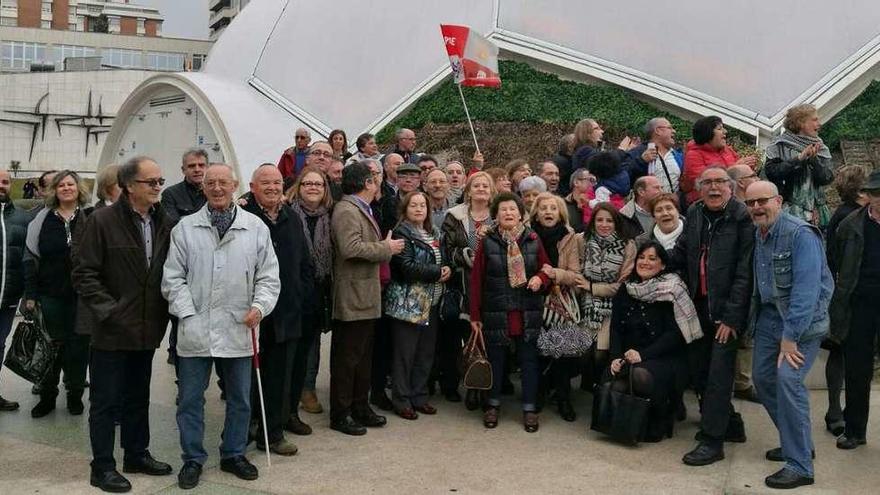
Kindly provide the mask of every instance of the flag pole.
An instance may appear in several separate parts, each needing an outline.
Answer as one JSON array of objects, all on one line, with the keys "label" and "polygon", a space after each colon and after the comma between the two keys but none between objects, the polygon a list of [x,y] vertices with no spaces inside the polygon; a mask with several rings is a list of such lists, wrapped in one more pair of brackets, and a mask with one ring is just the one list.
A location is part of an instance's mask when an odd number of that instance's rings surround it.
[{"label": "flag pole", "polygon": [[477,153],[480,153],[480,149],[477,140],[474,128],[469,112],[463,93],[461,87],[461,83],[455,83],[458,89],[461,98],[468,122]]}]

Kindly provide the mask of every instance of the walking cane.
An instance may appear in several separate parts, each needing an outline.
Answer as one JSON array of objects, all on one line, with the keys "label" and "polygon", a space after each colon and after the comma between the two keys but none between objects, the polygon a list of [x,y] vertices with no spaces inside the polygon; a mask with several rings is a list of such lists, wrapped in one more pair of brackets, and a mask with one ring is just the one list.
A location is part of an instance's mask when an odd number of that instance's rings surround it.
[{"label": "walking cane", "polygon": [[255,328],[251,326],[250,330],[253,349],[253,361],[257,379],[258,391],[260,401],[261,409],[262,428],[263,432],[265,449],[268,467],[271,467],[271,462],[270,449],[268,439],[268,434],[266,418],[266,411],[261,378],[260,371],[260,363],[257,348],[257,344]]}]

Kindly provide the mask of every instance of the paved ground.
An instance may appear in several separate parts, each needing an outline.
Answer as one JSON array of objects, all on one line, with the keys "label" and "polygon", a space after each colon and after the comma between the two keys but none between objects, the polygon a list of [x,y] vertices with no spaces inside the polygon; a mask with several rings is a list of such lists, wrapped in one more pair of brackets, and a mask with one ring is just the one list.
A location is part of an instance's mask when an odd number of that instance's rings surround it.
[{"label": "paved ground", "polygon": [[[343,494],[358,493],[503,493],[507,494],[628,493],[770,493],[761,480],[780,466],[763,460],[764,451],[778,444],[775,430],[760,405],[735,401],[745,419],[749,442],[727,446],[727,459],[709,467],[691,468],[680,463],[681,455],[692,447],[697,418],[693,397],[689,397],[689,418],[678,425],[674,439],[629,449],[609,442],[586,429],[590,395],[577,393],[578,422],[566,424],[550,409],[542,415],[541,430],[533,435],[523,432],[514,398],[507,399],[498,429],[485,431],[479,415],[437,398],[439,415],[410,422],[392,416],[388,426],[356,439],[328,430],[328,415],[302,415],[315,429],[313,436],[293,438],[301,452],[292,458],[273,457],[273,467],[266,467],[266,457],[254,449],[248,456],[260,467],[260,479],[247,483],[219,470],[217,451],[224,407],[213,384],[207,400],[207,447],[211,455],[199,488],[191,493],[231,494],[249,493]],[[36,493],[59,494],[98,493],[88,485],[89,448],[86,416],[70,417],[59,397],[59,409],[41,420],[31,420],[29,410],[36,402],[28,384],[3,369],[2,394],[23,404],[18,412],[0,414],[0,494]],[[817,485],[798,490],[802,493],[877,493],[880,482],[880,444],[872,442],[856,451],[846,452],[834,448],[834,438],[823,430],[824,391],[816,391],[812,394],[814,431],[817,454]],[[174,408],[175,389],[171,367],[164,363],[165,353],[157,353],[154,368],[151,415],[152,437],[151,450],[156,457],[180,467]],[[178,493],[175,476],[154,478],[132,474],[134,493]],[[328,386],[326,351],[319,383],[319,396],[326,406]],[[880,430],[880,396],[875,392],[870,432]]]}]

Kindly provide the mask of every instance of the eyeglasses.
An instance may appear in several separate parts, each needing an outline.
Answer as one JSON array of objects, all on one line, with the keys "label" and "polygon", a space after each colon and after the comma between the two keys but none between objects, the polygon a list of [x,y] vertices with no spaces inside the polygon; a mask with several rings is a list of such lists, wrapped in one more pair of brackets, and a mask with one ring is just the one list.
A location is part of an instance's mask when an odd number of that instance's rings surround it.
[{"label": "eyeglasses", "polygon": [[137,179],[135,181],[136,183],[145,184],[152,188],[164,186],[165,182],[165,178],[159,178],[157,179],[143,179],[145,180]]},{"label": "eyeglasses", "polygon": [[304,181],[300,183],[301,188],[302,187],[312,187],[323,188],[324,186],[324,182],[322,181]]},{"label": "eyeglasses", "polygon": [[309,136],[295,136],[295,139],[309,139]]},{"label": "eyeglasses", "polygon": [[715,179],[705,179],[699,182],[703,185],[708,186],[716,185],[714,186],[721,186],[729,184],[729,179],[725,178],[717,178]]},{"label": "eyeglasses", "polygon": [[769,197],[764,197],[762,198],[748,199],[743,202],[749,207],[752,208],[757,205],[762,207],[766,205],[771,199],[774,199],[778,196],[773,196]]},{"label": "eyeglasses", "polygon": [[756,178],[759,176],[755,173],[752,173],[752,174],[740,177],[739,176],[739,180],[744,180],[749,179]]},{"label": "eyeglasses", "polygon": [[323,156],[327,158],[331,158],[333,157],[333,153],[328,151],[324,151],[317,150],[310,152],[310,155],[315,156]]},{"label": "eyeglasses", "polygon": [[204,188],[211,189],[218,186],[225,189],[233,186],[235,181],[225,180],[210,180],[203,183]]}]

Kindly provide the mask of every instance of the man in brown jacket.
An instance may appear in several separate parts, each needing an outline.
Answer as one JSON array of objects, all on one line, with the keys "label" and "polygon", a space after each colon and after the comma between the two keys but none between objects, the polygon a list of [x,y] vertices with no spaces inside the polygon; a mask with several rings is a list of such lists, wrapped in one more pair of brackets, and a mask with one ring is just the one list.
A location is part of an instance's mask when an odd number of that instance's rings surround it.
[{"label": "man in brown jacket", "polygon": [[149,409],[151,368],[154,352],[162,341],[168,320],[167,303],[160,290],[164,262],[168,252],[171,223],[158,203],[164,181],[160,167],[149,157],[136,157],[125,163],[118,172],[118,184],[124,191],[119,201],[109,207],[96,210],[88,219],[85,228],[72,245],[72,282],[84,303],[94,316],[91,332],[91,374],[89,428],[93,459],[91,466],[91,484],[105,491],[121,492],[130,490],[131,484],[117,470],[113,455],[115,440],[115,420],[121,417],[121,444],[124,451],[123,472],[165,476],[172,473],[171,465],[156,460],[149,454]]},{"label": "man in brown jacket", "polygon": [[334,209],[331,224],[333,243],[336,250],[334,264],[334,297],[333,318],[338,321],[332,333],[330,375],[331,428],[349,435],[362,435],[366,433],[365,426],[380,427],[386,423],[386,419],[372,411],[368,403],[374,326],[381,313],[380,264],[390,261],[391,256],[403,250],[404,240],[392,240],[390,234],[383,240],[369,205],[373,200],[380,185],[374,181],[368,160],[348,166],[343,171],[342,190],[346,194]]}]

